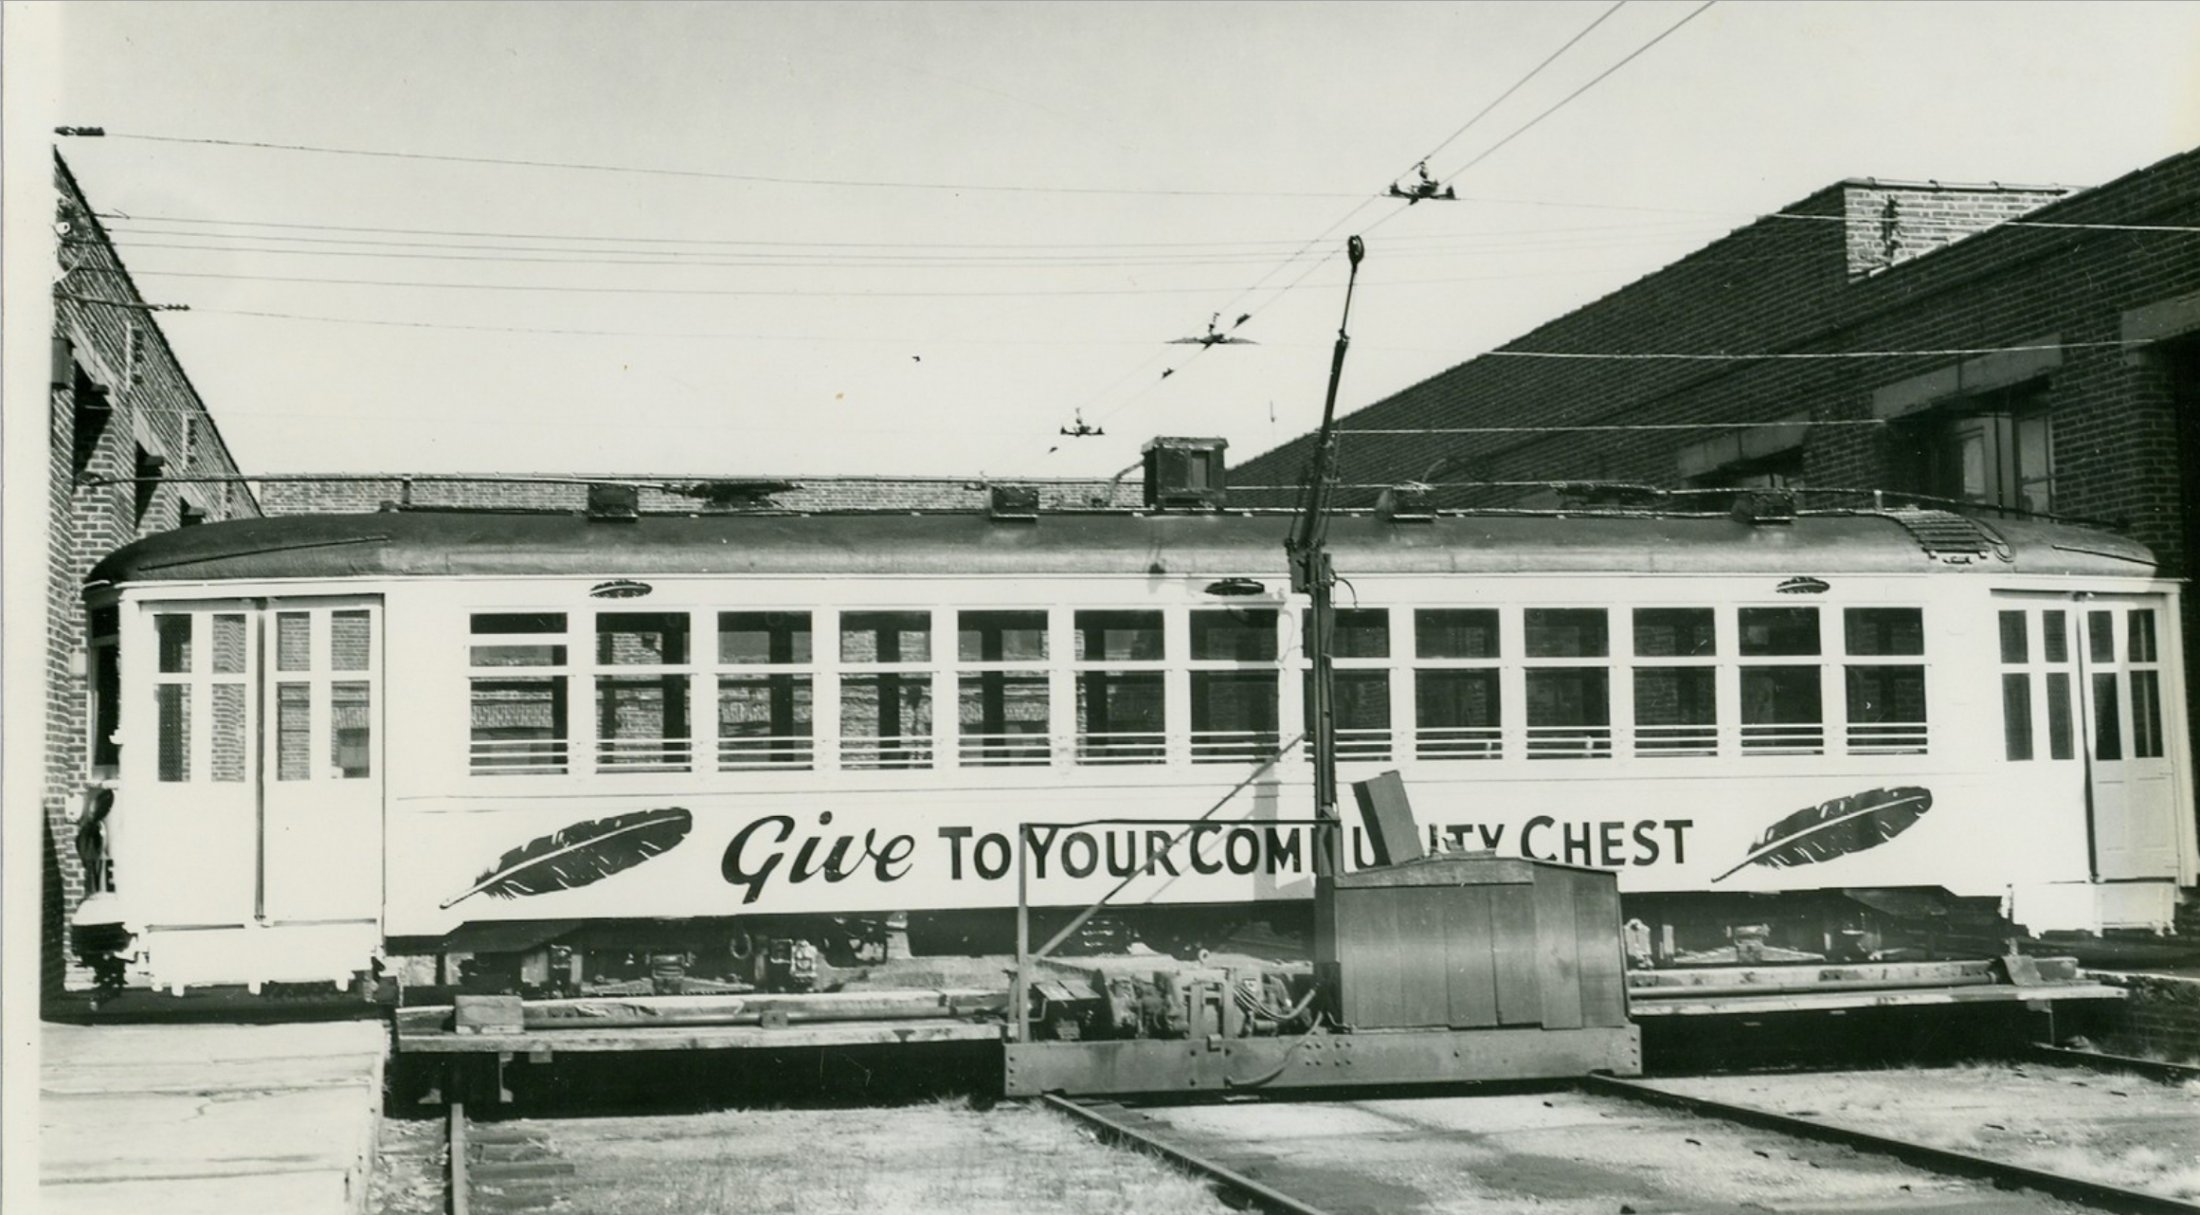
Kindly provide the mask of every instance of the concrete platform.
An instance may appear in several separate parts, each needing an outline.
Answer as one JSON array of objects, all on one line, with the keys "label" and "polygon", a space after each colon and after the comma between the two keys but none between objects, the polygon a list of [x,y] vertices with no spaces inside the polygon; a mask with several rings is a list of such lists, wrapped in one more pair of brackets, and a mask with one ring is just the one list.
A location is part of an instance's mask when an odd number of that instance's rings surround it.
[{"label": "concrete platform", "polygon": [[388,1041],[383,1023],[365,1021],[282,1025],[41,1026],[39,1210],[47,1215],[191,1215],[261,1211],[300,1215],[361,1215],[366,1211]]}]

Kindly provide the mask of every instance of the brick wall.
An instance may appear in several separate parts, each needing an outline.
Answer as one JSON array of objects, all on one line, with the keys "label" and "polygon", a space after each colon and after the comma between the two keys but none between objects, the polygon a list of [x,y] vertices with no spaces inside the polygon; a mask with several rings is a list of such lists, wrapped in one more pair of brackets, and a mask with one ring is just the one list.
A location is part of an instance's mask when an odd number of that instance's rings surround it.
[{"label": "brick wall", "polygon": [[[1342,418],[1341,480],[1349,487],[1428,479],[1438,506],[1537,504],[1532,491],[1443,483],[1607,479],[1678,488],[1703,467],[1723,430],[1353,437],[1352,429],[1814,422],[1800,433],[1804,483],[1814,487],[1921,490],[1916,427],[1984,385],[2025,388],[2050,411],[2057,513],[2118,523],[2162,557],[2167,574],[2191,575],[2200,464],[2200,426],[2200,233],[2200,149],[2086,191],[1846,181],[1825,189],[1627,287],[1535,329],[1497,352],[1457,366]],[[1861,351],[1964,351],[2036,346],[2003,354],[1708,360],[1571,360],[1507,357],[1505,352],[1837,355]],[[1289,487],[1301,477],[1312,439],[1303,437],[1231,470],[1232,485]],[[1285,505],[1289,489],[1233,492],[1233,501]],[[2187,645],[2187,689],[2200,693],[2200,641]],[[2185,636],[2200,640],[2200,596],[2186,598]],[[1346,488],[1339,505],[1368,505],[1376,489]]]},{"label": "brick wall", "polygon": [[[691,478],[639,477],[631,473],[543,473],[544,480],[379,477],[362,480],[257,481],[259,502],[267,515],[373,512],[386,503],[470,509],[579,511],[585,507],[588,479],[659,481],[666,485],[695,485]],[[962,478],[826,476],[785,478],[761,483],[754,503],[763,508],[797,511],[868,510],[936,510],[983,511],[989,502],[986,484]],[[1142,481],[1133,474],[1119,479],[1018,479],[1007,483],[1038,488],[1042,509],[1057,510],[1102,506],[1130,507],[1142,504]],[[646,485],[639,497],[644,512],[699,512],[714,509],[706,498]]]},{"label": "brick wall", "polygon": [[[46,992],[88,984],[90,976],[66,955],[66,922],[85,894],[85,878],[73,848],[76,820],[89,770],[90,720],[82,578],[97,560],[133,538],[179,526],[187,509],[210,521],[258,514],[258,504],[245,486],[166,483],[144,487],[110,480],[139,476],[140,452],[165,459],[163,477],[232,476],[239,472],[209,414],[149,310],[127,306],[144,302],[65,163],[56,158],[55,171],[62,275],[56,286],[50,401],[50,519],[47,578],[49,619],[43,810],[46,828],[43,977]],[[103,397],[106,412],[84,408]]]},{"label": "brick wall", "polygon": [[2132,974],[2102,975],[2105,980],[2125,990],[2128,998],[2088,1021],[2099,1029],[2093,1043],[2098,1049],[2140,1058],[2158,1058],[2182,1062],[2200,1061],[2200,978]]}]

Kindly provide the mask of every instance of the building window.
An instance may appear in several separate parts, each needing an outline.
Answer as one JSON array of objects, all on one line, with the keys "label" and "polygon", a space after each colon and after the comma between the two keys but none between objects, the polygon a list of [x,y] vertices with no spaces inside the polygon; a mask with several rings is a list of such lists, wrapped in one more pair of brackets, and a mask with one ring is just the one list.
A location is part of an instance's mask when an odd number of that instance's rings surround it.
[{"label": "building window", "polygon": [[1717,753],[1716,666],[1717,651],[1713,608],[1638,608],[1633,611],[1635,754],[1647,756],[1713,755]]},{"label": "building window", "polygon": [[958,613],[959,714],[960,762],[965,766],[1046,765],[1051,759],[1047,616],[1044,610],[1017,611],[965,611]]},{"label": "building window", "polygon": [[1798,447],[1772,455],[1726,464],[1691,478],[1691,485],[1698,488],[1800,489],[1805,485],[1805,463],[1803,450]]},{"label": "building window", "polygon": [[1499,613],[1494,609],[1435,608],[1415,611],[1415,667],[1414,671],[1415,755],[1422,759],[1496,759],[1502,755],[1502,723],[1499,674]]},{"label": "building window", "polygon": [[1819,754],[1825,749],[1820,667],[1815,660],[1806,665],[1791,660],[1798,658],[1816,659],[1821,652],[1818,609],[1811,607],[1763,607],[1738,609],[1738,629],[1741,747],[1746,754]]},{"label": "building window", "polygon": [[914,768],[931,766],[932,725],[931,616],[928,611],[869,611],[843,613],[840,625],[840,657],[844,666],[866,668],[841,677],[840,693],[841,766],[845,768]]},{"label": "building window", "polygon": [[1163,664],[1165,653],[1162,613],[1148,610],[1081,610],[1074,613],[1072,638],[1076,685],[1075,747],[1077,760],[1081,764],[1163,763],[1166,751],[1166,722]]},{"label": "building window", "polygon": [[567,616],[563,613],[478,613],[471,616],[470,677],[470,769],[477,774],[563,774],[568,770],[568,655]]},{"label": "building window", "polygon": [[159,482],[167,463],[165,457],[154,453],[141,445],[136,447],[133,469],[133,503],[134,519],[142,523],[158,493]]},{"label": "building window", "polygon": [[1606,758],[1611,754],[1607,611],[1601,608],[1528,608],[1524,612],[1527,755],[1529,759]]},{"label": "building window", "polygon": [[2055,506],[2055,458],[2051,420],[2044,383],[2036,382],[1970,399],[1958,407],[1937,411],[1910,425],[1914,466],[1912,478],[1925,493],[2000,508],[2048,514]]},{"label": "building window", "polygon": [[108,390],[91,377],[84,367],[72,359],[70,367],[71,408],[73,427],[71,461],[72,477],[81,479],[94,459],[114,411]]}]

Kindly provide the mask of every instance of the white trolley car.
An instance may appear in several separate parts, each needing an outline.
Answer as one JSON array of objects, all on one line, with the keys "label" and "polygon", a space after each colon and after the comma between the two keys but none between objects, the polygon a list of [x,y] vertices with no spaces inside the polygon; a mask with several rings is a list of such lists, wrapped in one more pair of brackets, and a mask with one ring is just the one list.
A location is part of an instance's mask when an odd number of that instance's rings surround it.
[{"label": "white trolley car", "polygon": [[[1305,821],[1303,601],[1288,592],[1281,511],[599,516],[398,511],[218,523],[140,540],[105,560],[90,577],[96,780],[114,791],[89,919],[118,924],[109,951],[158,986],[348,981],[399,954],[470,953],[485,972],[556,987],[574,950],[680,951],[703,972],[773,936],[864,941],[902,914],[918,950],[973,947],[1010,922],[1019,822],[1134,820],[1034,836],[1032,905],[1078,909],[1114,888],[1117,927],[1171,947],[1236,920],[1303,916],[1314,864]],[[2176,588],[2138,544],[2069,526],[1894,509],[1729,516],[1629,512],[1340,514],[1328,537],[1343,587],[1334,644],[1339,763],[1347,781],[1398,768],[1430,833],[1468,849],[1609,868],[1659,954],[1700,946],[1793,900],[1859,908],[1910,895],[1984,901],[2030,932],[2164,926],[2197,868]],[[1177,850],[1136,818],[1185,820],[1225,803]],[[1787,944],[1824,952],[1840,926],[1819,916]]]}]

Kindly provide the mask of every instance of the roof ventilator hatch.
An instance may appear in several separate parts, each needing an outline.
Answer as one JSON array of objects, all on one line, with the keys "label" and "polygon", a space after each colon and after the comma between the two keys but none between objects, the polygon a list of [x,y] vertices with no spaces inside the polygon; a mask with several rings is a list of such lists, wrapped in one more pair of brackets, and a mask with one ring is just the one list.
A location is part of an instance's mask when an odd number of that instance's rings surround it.
[{"label": "roof ventilator hatch", "polygon": [[2009,545],[1977,519],[1950,511],[1919,508],[1888,509],[1883,513],[1911,534],[1928,556],[1948,564],[1965,564],[1993,558],[2006,562],[2013,559]]},{"label": "roof ventilator hatch", "polygon": [[1145,505],[1149,510],[1215,510],[1225,505],[1225,438],[1156,437],[1143,446]]},{"label": "roof ventilator hatch", "polygon": [[602,483],[590,483],[587,488],[586,517],[590,522],[637,522],[640,516],[638,487],[633,485]]}]

